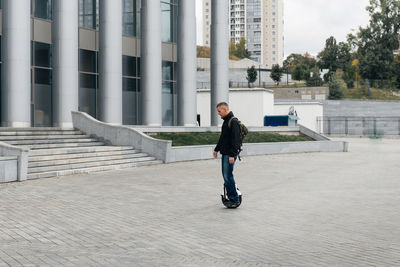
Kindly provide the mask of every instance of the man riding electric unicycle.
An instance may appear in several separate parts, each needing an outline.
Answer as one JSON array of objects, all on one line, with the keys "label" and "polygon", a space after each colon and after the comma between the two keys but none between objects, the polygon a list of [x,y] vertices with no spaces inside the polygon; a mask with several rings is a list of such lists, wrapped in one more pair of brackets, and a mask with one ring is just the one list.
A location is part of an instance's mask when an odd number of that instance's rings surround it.
[{"label": "man riding electric unicycle", "polygon": [[216,107],[219,115],[224,120],[221,130],[221,134],[218,143],[215,148],[213,154],[216,159],[219,151],[222,156],[221,163],[222,161],[222,174],[224,181],[224,192],[221,196],[223,204],[228,208],[235,208],[239,207],[242,201],[242,196],[236,184],[233,173],[234,165],[235,162],[238,157],[241,150],[242,140],[247,133],[247,129],[233,114],[229,109],[229,105],[225,102],[221,102]]}]

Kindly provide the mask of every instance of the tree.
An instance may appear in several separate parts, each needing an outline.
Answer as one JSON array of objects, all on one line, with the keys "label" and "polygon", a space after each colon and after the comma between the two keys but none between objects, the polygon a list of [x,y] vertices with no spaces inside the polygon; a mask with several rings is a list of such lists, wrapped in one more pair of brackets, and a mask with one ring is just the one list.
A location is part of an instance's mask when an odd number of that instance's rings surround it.
[{"label": "tree", "polygon": [[245,38],[241,37],[239,43],[236,44],[236,48],[234,54],[236,56],[239,58],[243,59],[244,58],[249,58],[250,56],[250,54],[246,48],[246,42]]},{"label": "tree", "polygon": [[283,68],[280,67],[279,64],[274,64],[272,67],[270,76],[273,81],[275,81],[278,86],[280,82],[284,71]]},{"label": "tree", "polygon": [[400,21],[400,2],[397,0],[370,0],[369,6],[367,7],[370,17],[369,25],[364,28],[360,27],[357,36],[349,36],[352,40],[357,48],[357,58],[359,61],[359,68],[361,76],[365,79],[374,80],[387,80],[392,78],[395,70],[394,57],[393,51],[397,50],[399,47]]},{"label": "tree", "polygon": [[319,70],[318,68],[314,68],[314,69],[311,73],[310,77],[306,80],[306,85],[309,86],[321,86],[323,83],[322,79],[321,79]]},{"label": "tree", "polygon": [[232,40],[231,38],[229,49],[229,54],[231,59],[238,59],[249,58],[250,56],[250,54],[246,48],[246,40],[242,37],[239,42],[240,43],[235,43],[233,38]]},{"label": "tree", "polygon": [[247,75],[246,79],[248,80],[248,86],[250,89],[250,84],[255,82],[257,79],[257,70],[256,72],[255,66],[251,66],[253,67],[247,69]]},{"label": "tree", "polygon": [[352,58],[351,57],[351,48],[350,44],[342,42],[338,44],[336,43],[336,39],[332,36],[326,40],[325,49],[319,53],[318,56],[319,61],[318,62],[320,69],[329,69],[329,72],[335,72],[339,68],[346,71],[348,66],[350,66]]},{"label": "tree", "polygon": [[394,83],[397,89],[400,90],[400,56],[398,55],[397,55],[394,61],[394,69],[395,73],[394,78]]},{"label": "tree", "polygon": [[341,77],[342,73],[340,70],[330,77],[329,86],[329,99],[335,100],[338,99],[342,99],[344,95],[344,91],[347,87],[346,88],[346,84]]},{"label": "tree", "polygon": [[336,42],[336,39],[332,36],[326,40],[326,41],[324,50],[320,52],[317,56],[319,60],[318,64],[321,70],[322,69],[329,69],[329,71],[331,71],[335,72],[337,68],[337,64],[338,46]]},{"label": "tree", "polygon": [[313,58],[307,53],[305,55],[297,54],[293,54],[289,55],[283,63],[283,69],[287,70],[291,73],[293,81],[294,80],[306,80],[310,77],[310,73],[317,65],[317,61]]},{"label": "tree", "polygon": [[197,46],[197,57],[200,58],[210,58],[211,52],[211,51],[210,47],[204,46]]}]

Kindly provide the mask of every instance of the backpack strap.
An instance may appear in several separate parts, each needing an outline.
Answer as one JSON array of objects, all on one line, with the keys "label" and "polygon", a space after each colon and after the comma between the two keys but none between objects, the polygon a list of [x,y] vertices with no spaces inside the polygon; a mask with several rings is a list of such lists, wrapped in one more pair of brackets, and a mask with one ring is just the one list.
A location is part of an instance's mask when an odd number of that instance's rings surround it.
[{"label": "backpack strap", "polygon": [[233,117],[229,119],[228,123],[228,127],[231,128],[231,124],[233,119],[237,119],[238,120],[237,118],[233,116]]},{"label": "backpack strap", "polygon": [[[238,118],[234,117],[233,117],[229,119],[228,123],[228,127],[231,128],[231,124],[233,119],[237,119],[235,120],[239,121]],[[240,162],[241,160],[240,153],[242,150],[243,149],[239,148],[238,158]]]}]

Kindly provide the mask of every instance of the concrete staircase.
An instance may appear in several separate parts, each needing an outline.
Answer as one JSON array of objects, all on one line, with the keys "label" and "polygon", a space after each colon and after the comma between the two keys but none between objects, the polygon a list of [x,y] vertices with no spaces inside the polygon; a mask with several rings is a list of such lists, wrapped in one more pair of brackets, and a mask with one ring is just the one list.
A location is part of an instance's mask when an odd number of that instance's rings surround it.
[{"label": "concrete staircase", "polygon": [[11,128],[0,128],[0,141],[19,147],[29,149],[28,166],[28,179],[44,178],[51,177],[75,174],[111,170],[163,163],[161,161],[137,150],[132,147],[107,145],[105,141],[94,138],[79,131],[74,129],[44,128],[25,128],[21,129]]}]

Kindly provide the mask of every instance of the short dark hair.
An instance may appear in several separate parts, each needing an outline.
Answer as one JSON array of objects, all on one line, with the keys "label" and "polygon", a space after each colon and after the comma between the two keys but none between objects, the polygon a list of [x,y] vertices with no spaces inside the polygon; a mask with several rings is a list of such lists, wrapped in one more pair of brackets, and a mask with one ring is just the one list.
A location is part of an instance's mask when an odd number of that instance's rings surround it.
[{"label": "short dark hair", "polygon": [[221,107],[225,107],[229,108],[229,105],[225,102],[221,102],[217,104],[216,108]]}]

